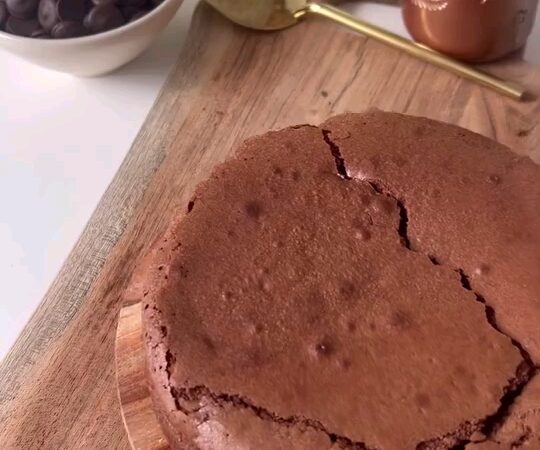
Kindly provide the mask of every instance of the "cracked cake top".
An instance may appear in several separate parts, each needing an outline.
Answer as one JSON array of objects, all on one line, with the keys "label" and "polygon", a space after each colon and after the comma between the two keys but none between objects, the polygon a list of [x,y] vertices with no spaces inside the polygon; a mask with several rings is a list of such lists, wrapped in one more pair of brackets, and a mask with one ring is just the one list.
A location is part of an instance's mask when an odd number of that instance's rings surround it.
[{"label": "cracked cake top", "polygon": [[540,169],[528,159],[517,157],[500,145],[467,131],[426,120],[379,112],[338,116],[319,127],[298,126],[248,140],[232,159],[219,166],[197,190],[185,216],[178,218],[133,279],[144,300],[144,318],[152,391],[159,417],[173,449],[446,449],[485,444],[496,435],[516,400],[523,400],[540,354],[538,325],[540,230],[539,217]]}]

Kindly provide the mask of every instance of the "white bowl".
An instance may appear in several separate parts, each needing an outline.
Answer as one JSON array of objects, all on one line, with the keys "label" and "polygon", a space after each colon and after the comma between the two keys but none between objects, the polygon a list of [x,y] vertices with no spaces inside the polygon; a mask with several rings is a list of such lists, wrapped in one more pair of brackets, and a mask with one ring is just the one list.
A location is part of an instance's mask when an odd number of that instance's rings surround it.
[{"label": "white bowl", "polygon": [[109,31],[99,34],[76,38],[64,39],[41,39],[22,37],[0,31],[0,47],[26,60],[46,68],[57,71],[85,77],[96,76],[110,72],[128,63],[144,51],[166,26],[174,16],[183,0],[165,0],[160,5],[138,20]]}]

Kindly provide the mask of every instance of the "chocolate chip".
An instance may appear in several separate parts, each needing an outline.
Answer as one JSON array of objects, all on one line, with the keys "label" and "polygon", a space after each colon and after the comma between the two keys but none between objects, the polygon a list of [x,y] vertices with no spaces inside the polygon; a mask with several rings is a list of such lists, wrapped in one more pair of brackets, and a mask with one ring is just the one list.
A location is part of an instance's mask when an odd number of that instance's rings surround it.
[{"label": "chocolate chip", "polygon": [[5,2],[1,1],[0,2],[0,30],[3,30],[4,28],[9,15]]},{"label": "chocolate chip", "polygon": [[70,38],[103,32],[119,27],[130,21],[138,20],[148,13],[152,4],[160,4],[152,0],[0,0],[0,29],[13,34],[37,38]]},{"label": "chocolate chip", "polygon": [[140,7],[144,7],[147,2],[147,0],[119,0],[119,4],[122,6],[127,7],[127,6]]},{"label": "chocolate chip", "polygon": [[50,38],[49,34],[42,28],[40,28],[36,30],[31,34],[32,39],[33,38],[37,38],[46,39]]},{"label": "chocolate chip", "polygon": [[[135,6],[124,6],[126,7],[121,7],[121,10],[123,15],[127,22],[128,21],[132,21],[145,15],[148,11],[139,7]],[[137,17],[138,18],[133,19],[136,15]]]},{"label": "chocolate chip", "polygon": [[10,15],[16,18],[21,19],[30,19],[34,17],[38,7],[39,0],[6,0],[7,9]]},{"label": "chocolate chip", "polygon": [[60,19],[61,20],[66,22],[70,21],[79,22],[83,20],[85,16],[86,11],[85,4],[85,0],[57,0],[57,14]]},{"label": "chocolate chip", "polygon": [[133,14],[129,20],[129,22],[133,22],[145,16],[149,11],[145,10],[139,10],[137,13]]},{"label": "chocolate chip", "polygon": [[72,21],[67,21],[65,22],[60,22],[54,26],[51,32],[52,37],[58,39],[62,39],[79,37],[83,36],[87,34],[87,30],[80,22]]},{"label": "chocolate chip", "polygon": [[39,5],[38,12],[38,20],[41,25],[45,30],[50,32],[52,29],[60,20],[57,13],[57,0],[41,0]]},{"label": "chocolate chip", "polygon": [[140,8],[136,7],[121,7],[121,11],[126,21],[128,21],[136,14],[140,11]]},{"label": "chocolate chip", "polygon": [[98,33],[110,30],[118,27],[124,24],[125,20],[120,10],[116,7],[112,5],[101,5],[93,8],[87,15],[84,20],[85,26],[93,33]]},{"label": "chocolate chip", "polygon": [[20,36],[29,37],[33,34],[32,33],[41,28],[37,20],[33,19],[26,20],[22,20],[12,16],[7,19],[6,25],[6,31],[12,34]]}]

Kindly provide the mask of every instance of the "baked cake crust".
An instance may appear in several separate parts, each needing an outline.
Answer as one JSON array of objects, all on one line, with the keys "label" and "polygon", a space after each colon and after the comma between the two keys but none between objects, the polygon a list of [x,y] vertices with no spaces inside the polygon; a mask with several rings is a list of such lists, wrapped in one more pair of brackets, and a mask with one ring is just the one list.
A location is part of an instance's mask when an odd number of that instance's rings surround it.
[{"label": "baked cake crust", "polygon": [[515,155],[505,147],[486,138],[454,126],[425,119],[373,112],[365,115],[344,115],[329,120],[323,125],[346,163],[346,170],[355,180],[368,180],[389,192],[403,203],[412,219],[407,230],[411,248],[434,257],[441,263],[460,271],[476,294],[484,299],[496,312],[498,326],[507,334],[520,342],[536,362],[540,364],[540,168],[528,158]]},{"label": "baked cake crust", "polygon": [[[535,364],[540,358],[539,306],[540,292],[540,169],[526,158],[514,156],[505,147],[467,131],[429,120],[376,111],[338,116],[319,127],[298,126],[246,141],[234,158],[219,166],[208,180],[198,188],[185,216],[178,219],[135,274],[129,295],[143,300],[150,383],[159,417],[173,448],[184,449],[444,449],[456,446],[503,445],[497,438],[505,427],[525,430],[536,440],[538,408]],[[525,415],[515,412],[521,401],[537,412]]]}]

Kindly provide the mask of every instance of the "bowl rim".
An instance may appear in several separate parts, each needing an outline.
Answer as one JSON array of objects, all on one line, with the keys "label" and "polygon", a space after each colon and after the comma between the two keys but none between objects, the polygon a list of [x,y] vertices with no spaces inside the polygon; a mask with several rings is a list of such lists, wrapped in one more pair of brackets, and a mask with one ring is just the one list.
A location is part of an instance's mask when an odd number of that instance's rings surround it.
[{"label": "bowl rim", "polygon": [[129,22],[111,30],[91,35],[71,38],[57,39],[42,39],[16,35],[0,30],[0,40],[6,40],[13,41],[38,43],[44,46],[67,45],[101,41],[121,34],[127,31],[139,28],[144,23],[150,20],[157,15],[171,3],[178,3],[180,7],[184,0],[163,0],[158,6],[151,10],[144,16],[132,22]]}]

